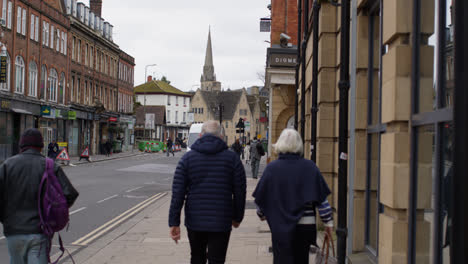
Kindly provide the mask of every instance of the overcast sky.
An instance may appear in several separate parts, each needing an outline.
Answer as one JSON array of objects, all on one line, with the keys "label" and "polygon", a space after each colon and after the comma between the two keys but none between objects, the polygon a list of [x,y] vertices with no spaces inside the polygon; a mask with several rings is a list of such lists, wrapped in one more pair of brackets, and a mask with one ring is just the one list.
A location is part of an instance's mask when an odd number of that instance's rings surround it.
[{"label": "overcast sky", "polygon": [[[157,0],[103,0],[102,17],[114,26],[114,41],[120,48],[134,57],[136,62],[135,73],[135,86],[143,83],[145,75],[145,65],[157,64],[157,67],[148,67],[148,75],[155,75],[158,79],[163,75],[167,76],[173,86],[186,91],[199,87],[204,61],[209,26],[211,25],[214,63],[217,80],[222,83],[223,88],[237,89],[254,85],[264,85],[257,76],[257,72],[264,72],[266,49],[269,45],[265,40],[269,40],[269,33],[259,33],[259,18],[269,16],[268,4],[271,0],[181,0],[177,1]],[[84,3],[89,7],[89,0],[85,0]]]}]

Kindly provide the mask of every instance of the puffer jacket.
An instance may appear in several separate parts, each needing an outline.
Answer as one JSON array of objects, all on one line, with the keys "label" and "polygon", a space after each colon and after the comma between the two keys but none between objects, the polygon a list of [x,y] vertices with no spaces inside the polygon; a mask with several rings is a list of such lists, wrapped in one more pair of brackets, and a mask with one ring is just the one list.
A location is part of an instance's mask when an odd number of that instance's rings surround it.
[{"label": "puffer jacket", "polygon": [[243,165],[236,153],[229,151],[225,142],[216,136],[210,135],[204,135],[193,144],[190,151],[185,154],[179,162],[175,172],[173,181],[171,205],[169,215],[169,226],[179,226],[181,210],[185,201],[185,224],[188,229],[195,231],[218,232],[227,232],[231,230],[232,221],[242,222],[244,215],[246,192],[246,178]]},{"label": "puffer jacket", "polygon": [[258,153],[257,148],[256,149],[257,144],[262,144],[259,141],[255,140],[254,139],[251,143],[250,148],[250,159],[253,160],[260,160],[261,158],[260,154]]},{"label": "puffer jacket", "polygon": [[[45,157],[37,150],[33,149],[29,149],[24,152],[8,159],[0,166],[0,221],[2,222],[5,236],[24,234],[37,234],[41,233],[38,209],[38,195],[40,183],[45,169]],[[60,166],[56,165],[54,169],[56,175],[60,183],[69,207],[71,207],[78,196],[78,193],[67,178]]]}]

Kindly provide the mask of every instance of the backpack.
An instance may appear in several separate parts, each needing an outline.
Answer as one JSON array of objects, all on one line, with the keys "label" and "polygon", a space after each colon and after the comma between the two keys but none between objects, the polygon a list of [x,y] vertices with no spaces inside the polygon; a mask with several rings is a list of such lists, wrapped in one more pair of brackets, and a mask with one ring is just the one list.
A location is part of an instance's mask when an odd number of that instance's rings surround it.
[{"label": "backpack", "polygon": [[265,151],[262,144],[260,142],[256,144],[256,149],[258,153],[260,156],[264,156],[265,155]]},{"label": "backpack", "polygon": [[[46,167],[40,183],[38,195],[38,208],[40,220],[40,226],[43,233],[48,239],[47,254],[48,260],[50,263],[50,257],[51,243],[54,233],[58,232],[66,227],[69,222],[69,211],[67,202],[60,183],[57,178],[54,172],[54,167],[55,163],[53,159],[46,158]],[[65,249],[60,234],[59,235],[59,239],[60,249],[62,252],[58,259],[52,263],[57,263],[59,259],[63,256]]]}]

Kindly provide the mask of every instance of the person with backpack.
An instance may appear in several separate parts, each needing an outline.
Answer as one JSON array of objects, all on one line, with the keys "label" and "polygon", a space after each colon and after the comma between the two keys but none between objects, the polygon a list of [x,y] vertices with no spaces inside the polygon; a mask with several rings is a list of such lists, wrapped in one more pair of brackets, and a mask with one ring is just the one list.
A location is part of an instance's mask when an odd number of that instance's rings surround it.
[{"label": "person with backpack", "polygon": [[166,144],[167,144],[167,152],[166,150],[167,157],[169,157],[169,153],[172,153],[173,156],[175,156],[173,148],[173,142],[170,137],[169,137]]},{"label": "person with backpack", "polygon": [[257,139],[257,137],[254,137],[253,141],[251,142],[250,149],[250,159],[252,171],[252,176],[255,180],[256,179],[258,178],[258,174],[260,163],[261,157],[265,155],[265,152],[261,143]]},{"label": "person with backpack", "polygon": [[[41,264],[46,264],[50,262],[50,256],[51,240],[54,233],[65,227],[68,222],[68,210],[73,204],[79,195],[60,166],[56,165],[52,159],[46,158],[40,153],[44,146],[42,134],[36,129],[28,129],[22,135],[19,143],[20,153],[7,159],[0,166],[0,221],[3,225],[4,236],[6,237],[11,263],[18,264],[34,263]],[[53,204],[49,201],[54,197]],[[41,208],[50,208],[47,211]]]}]

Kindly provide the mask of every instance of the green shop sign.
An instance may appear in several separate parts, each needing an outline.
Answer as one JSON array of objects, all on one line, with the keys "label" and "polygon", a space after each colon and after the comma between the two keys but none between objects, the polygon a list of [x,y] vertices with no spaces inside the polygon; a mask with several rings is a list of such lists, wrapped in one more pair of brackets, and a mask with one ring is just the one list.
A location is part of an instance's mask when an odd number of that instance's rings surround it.
[{"label": "green shop sign", "polygon": [[76,120],[76,111],[68,111],[68,119],[71,120]]}]

